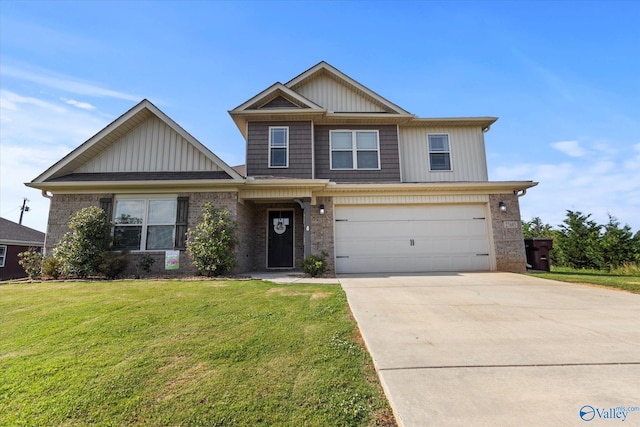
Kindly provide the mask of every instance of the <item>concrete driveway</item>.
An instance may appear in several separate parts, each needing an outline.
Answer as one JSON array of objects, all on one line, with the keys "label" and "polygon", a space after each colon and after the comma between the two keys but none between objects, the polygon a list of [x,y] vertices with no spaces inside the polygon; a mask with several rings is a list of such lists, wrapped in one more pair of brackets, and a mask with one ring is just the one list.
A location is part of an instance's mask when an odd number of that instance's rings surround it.
[{"label": "concrete driveway", "polygon": [[345,275],[339,277],[400,426],[640,426],[640,295],[590,286],[569,284],[508,273],[443,273],[438,274],[378,276]]}]

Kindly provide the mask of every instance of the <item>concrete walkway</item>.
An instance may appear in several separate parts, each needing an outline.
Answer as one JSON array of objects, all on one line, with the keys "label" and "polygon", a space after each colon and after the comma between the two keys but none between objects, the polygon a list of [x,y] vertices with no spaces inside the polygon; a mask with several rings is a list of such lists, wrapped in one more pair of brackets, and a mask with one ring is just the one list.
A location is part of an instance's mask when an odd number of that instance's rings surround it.
[{"label": "concrete walkway", "polygon": [[250,278],[265,280],[280,284],[291,284],[295,283],[312,284],[341,284],[337,278],[312,278],[307,276],[303,273],[299,272],[283,271],[285,272],[259,272],[249,273]]},{"label": "concrete walkway", "polygon": [[[357,275],[340,276],[340,280],[400,425],[405,427],[446,426],[640,426],[640,295],[595,287],[562,283],[507,273],[453,273],[447,274],[403,275],[369,277]],[[622,412],[619,407],[632,408]]]}]

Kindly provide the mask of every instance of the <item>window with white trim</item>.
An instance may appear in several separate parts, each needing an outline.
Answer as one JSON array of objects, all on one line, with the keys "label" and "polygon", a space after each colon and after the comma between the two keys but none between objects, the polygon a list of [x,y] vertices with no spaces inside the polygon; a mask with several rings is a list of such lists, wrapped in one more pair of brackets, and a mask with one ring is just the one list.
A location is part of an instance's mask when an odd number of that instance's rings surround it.
[{"label": "window with white trim", "polygon": [[365,169],[376,170],[380,169],[379,146],[379,135],[377,130],[370,131],[350,130],[336,130],[330,132],[330,148],[331,152],[330,165],[330,169]]},{"label": "window with white trim", "polygon": [[451,171],[450,149],[449,142],[449,136],[446,134],[428,134],[429,165],[430,171]]},{"label": "window with white trim", "polygon": [[173,249],[175,245],[177,202],[176,197],[168,198],[151,198],[133,197],[116,199],[114,213],[114,249],[142,250],[162,250]]},{"label": "window with white trim", "polygon": [[5,266],[7,251],[7,246],[5,245],[0,245],[0,268],[6,267]]},{"label": "window with white trim", "polygon": [[288,168],[288,151],[289,144],[288,131],[288,127],[269,127],[269,168]]}]

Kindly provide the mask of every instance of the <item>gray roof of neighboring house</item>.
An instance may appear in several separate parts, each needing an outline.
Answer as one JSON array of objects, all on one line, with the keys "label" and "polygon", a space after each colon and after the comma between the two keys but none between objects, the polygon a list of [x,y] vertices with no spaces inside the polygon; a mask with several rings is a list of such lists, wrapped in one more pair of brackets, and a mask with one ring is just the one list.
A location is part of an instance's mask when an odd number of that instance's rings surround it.
[{"label": "gray roof of neighboring house", "polygon": [[18,244],[23,243],[26,245],[30,245],[39,244],[44,245],[45,233],[39,231],[16,223],[0,217],[0,243],[5,244]]}]

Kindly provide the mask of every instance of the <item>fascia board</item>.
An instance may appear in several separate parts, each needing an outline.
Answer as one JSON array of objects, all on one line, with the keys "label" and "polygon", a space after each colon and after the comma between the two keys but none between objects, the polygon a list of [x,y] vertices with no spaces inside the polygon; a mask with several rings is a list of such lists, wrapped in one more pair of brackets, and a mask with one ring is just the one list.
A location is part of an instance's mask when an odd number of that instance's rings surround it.
[{"label": "fascia board", "polygon": [[402,183],[380,184],[342,184],[332,183],[326,187],[326,195],[345,193],[418,193],[422,194],[430,192],[437,193],[449,192],[459,194],[485,194],[492,193],[505,194],[528,189],[537,185],[539,183],[532,181],[490,181],[488,182],[444,182],[422,183]]},{"label": "fascia board", "polygon": [[235,191],[244,184],[244,179],[239,180],[232,179],[228,180],[162,180],[128,181],[95,181],[63,182],[25,183],[26,186],[53,193],[69,194],[88,193],[110,193],[130,190],[134,190],[140,192],[149,192],[152,188],[154,191],[163,190],[182,190],[186,191],[192,189],[199,191],[215,190],[216,191]]},{"label": "fascia board", "polygon": [[406,125],[415,127],[424,126],[480,126],[487,129],[498,120],[498,117],[456,117],[434,118],[423,118],[415,117]]},{"label": "fascia board", "polygon": [[278,82],[277,82],[253,97],[243,103],[229,112],[232,115],[239,112],[243,112],[252,105],[256,104],[266,97],[277,91],[279,91],[300,103],[313,110],[322,110],[323,108],[310,100]]},{"label": "fascia board", "polygon": [[0,239],[0,245],[4,245],[23,246],[44,246],[44,241],[28,241],[16,240]]}]

